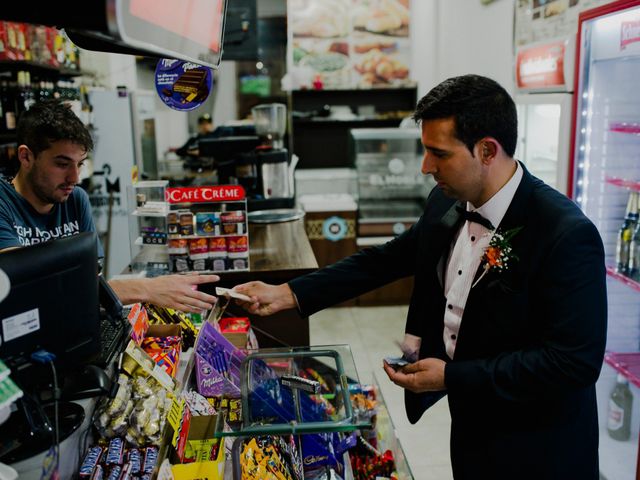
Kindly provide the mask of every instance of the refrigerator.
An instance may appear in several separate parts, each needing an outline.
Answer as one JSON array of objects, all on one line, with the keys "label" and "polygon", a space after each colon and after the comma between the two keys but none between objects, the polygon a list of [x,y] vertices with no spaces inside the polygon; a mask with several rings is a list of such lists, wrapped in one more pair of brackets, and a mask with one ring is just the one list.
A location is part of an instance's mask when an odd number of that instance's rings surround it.
[{"label": "refrigerator", "polygon": [[568,37],[519,47],[516,53],[515,69],[517,94],[515,99],[518,116],[518,139],[515,157],[523,162],[531,173],[562,193],[566,194],[568,189],[569,165],[569,152],[571,128],[571,116],[575,46],[575,39]]},{"label": "refrigerator", "polygon": [[157,170],[157,162],[154,111],[154,92],[140,91],[131,92],[125,89],[97,91],[90,92],[93,133],[95,146],[92,156],[93,167],[92,186],[89,193],[94,220],[105,252],[104,270],[108,278],[121,274],[131,262],[131,247],[127,237],[122,234],[130,229],[128,215],[133,208],[127,205],[127,186],[131,186],[134,165],[138,170],[140,178],[156,178]]},{"label": "refrigerator", "polygon": [[[604,244],[608,278],[608,336],[605,363],[597,385],[598,409],[600,429],[600,465],[602,478],[621,480],[640,478],[638,467],[638,435],[640,427],[640,283],[616,271],[616,243],[631,191],[640,191],[640,0],[625,0],[611,3],[582,13],[579,18],[575,88],[573,115],[569,194],[599,229]],[[626,383],[632,399],[629,407],[621,409],[611,395],[618,382]],[[621,439],[614,434],[623,418],[630,419],[630,434]]]}]

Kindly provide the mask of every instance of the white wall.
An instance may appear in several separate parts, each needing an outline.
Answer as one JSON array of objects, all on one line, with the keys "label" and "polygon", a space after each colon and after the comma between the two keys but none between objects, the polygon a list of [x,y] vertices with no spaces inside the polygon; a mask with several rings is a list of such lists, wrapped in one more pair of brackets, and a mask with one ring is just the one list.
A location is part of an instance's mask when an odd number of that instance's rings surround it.
[{"label": "white wall", "polygon": [[217,83],[215,87],[215,100],[213,114],[214,125],[221,125],[228,121],[237,119],[237,107],[236,68],[236,62],[232,61],[222,61],[217,73]]},{"label": "white wall", "polygon": [[513,56],[513,24],[515,3],[511,0],[498,0],[488,5],[482,5],[480,0],[412,0],[412,70],[414,79],[418,82],[418,97],[426,94],[428,90],[446,78],[469,73],[484,75],[493,78],[505,87],[510,93],[514,93]]}]

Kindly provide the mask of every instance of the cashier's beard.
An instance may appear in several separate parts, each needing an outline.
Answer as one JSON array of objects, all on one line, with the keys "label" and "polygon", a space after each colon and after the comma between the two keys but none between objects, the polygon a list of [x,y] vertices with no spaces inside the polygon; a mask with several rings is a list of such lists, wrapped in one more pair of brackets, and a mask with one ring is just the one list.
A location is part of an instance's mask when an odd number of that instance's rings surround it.
[{"label": "cashier's beard", "polygon": [[52,184],[51,180],[44,171],[39,168],[37,162],[34,167],[26,176],[28,182],[35,196],[41,201],[46,204],[52,204],[65,202],[69,197],[73,191],[75,184],[61,183],[63,184]]}]

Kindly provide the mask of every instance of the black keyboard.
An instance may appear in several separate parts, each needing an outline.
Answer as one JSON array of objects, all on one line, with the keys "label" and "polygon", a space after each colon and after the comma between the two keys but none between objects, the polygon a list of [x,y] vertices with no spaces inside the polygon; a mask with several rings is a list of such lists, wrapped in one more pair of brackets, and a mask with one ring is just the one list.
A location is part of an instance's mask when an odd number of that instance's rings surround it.
[{"label": "black keyboard", "polygon": [[109,365],[116,355],[120,353],[124,347],[127,338],[128,330],[128,322],[125,320],[112,321],[104,317],[101,319],[100,332],[100,353],[96,362],[100,366],[105,366]]}]

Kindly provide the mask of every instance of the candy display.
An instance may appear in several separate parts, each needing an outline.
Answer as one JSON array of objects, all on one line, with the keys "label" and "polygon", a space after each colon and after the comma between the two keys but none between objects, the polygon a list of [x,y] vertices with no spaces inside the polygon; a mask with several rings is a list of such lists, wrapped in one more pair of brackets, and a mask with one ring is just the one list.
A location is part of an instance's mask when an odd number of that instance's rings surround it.
[{"label": "candy display", "polygon": [[101,405],[95,425],[102,437],[114,440],[113,451],[110,443],[109,454],[106,464],[121,463],[115,456],[120,437],[125,437],[128,442],[135,446],[142,446],[148,444],[159,444],[167,412],[170,407],[171,400],[164,389],[152,378],[138,377],[132,380],[128,375],[120,374],[118,381],[118,389],[115,397],[109,401],[109,399]]},{"label": "candy display", "polygon": [[170,308],[162,307],[145,303],[144,306],[148,314],[149,321],[152,325],[157,324],[177,324],[181,326],[182,330],[182,345],[185,350],[193,346],[195,342],[195,339],[198,334],[198,331],[187,315],[183,313]]},{"label": "candy display", "polygon": [[294,436],[262,436],[242,441],[239,457],[241,474],[241,479],[289,480],[303,480],[302,462]]},{"label": "candy display", "polygon": [[167,337],[147,337],[142,340],[141,346],[146,353],[154,360],[156,364],[162,368],[170,375],[174,378],[176,373],[181,350],[182,336],[169,336]]},{"label": "candy display", "polygon": [[[164,461],[176,480],[191,478],[224,479],[226,467],[233,470],[234,480],[252,479],[281,480],[342,480],[353,470],[355,479],[396,478],[393,454],[379,438],[376,429],[379,402],[375,388],[361,385],[345,373],[340,353],[330,347],[314,347],[261,350],[245,349],[250,325],[247,318],[224,317],[225,297],[198,330],[188,319],[175,311],[150,305],[134,306],[130,315],[133,324],[150,324],[147,329],[133,329],[139,345],[131,340],[120,363],[121,370],[111,396],[100,401],[93,423],[95,444],[88,449],[79,467],[78,479],[126,479],[161,478],[157,467]],[[225,466],[225,447],[232,443],[219,438],[223,431],[243,435],[233,441],[232,461]],[[178,379],[171,378],[177,371],[179,355],[186,355],[186,374]],[[322,429],[298,429],[295,434],[284,434],[289,427],[322,424]],[[192,350],[181,352],[185,337],[191,340]],[[354,431],[343,428],[350,422],[364,428]],[[224,335],[239,335],[235,345]],[[340,425],[339,432],[330,430],[332,424]]]},{"label": "candy display", "polygon": [[353,474],[355,480],[366,480],[379,477],[392,478],[395,468],[393,453],[389,450],[382,453],[376,450],[361,437],[359,437],[358,446],[350,451],[350,458]]}]

